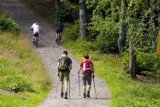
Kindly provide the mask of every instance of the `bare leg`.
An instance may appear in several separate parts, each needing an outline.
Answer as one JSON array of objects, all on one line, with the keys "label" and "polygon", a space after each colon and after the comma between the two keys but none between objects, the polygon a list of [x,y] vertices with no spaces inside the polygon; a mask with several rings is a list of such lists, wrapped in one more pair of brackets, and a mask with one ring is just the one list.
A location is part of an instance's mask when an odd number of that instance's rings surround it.
[{"label": "bare leg", "polygon": [[68,80],[65,80],[65,92],[67,92],[68,88]]},{"label": "bare leg", "polygon": [[58,33],[56,33],[56,38],[57,40]]},{"label": "bare leg", "polygon": [[84,93],[86,93],[86,86],[83,86]]},{"label": "bare leg", "polygon": [[87,97],[91,98],[90,97],[90,95],[91,85],[88,85],[87,92]]},{"label": "bare leg", "polygon": [[90,91],[91,89],[91,85],[88,85],[88,87],[87,91]]},{"label": "bare leg", "polygon": [[67,99],[68,98],[67,96],[68,92],[67,94],[68,88],[68,80],[65,80],[65,97],[63,98]]},{"label": "bare leg", "polygon": [[65,82],[61,81],[61,98],[63,98],[63,87],[64,83]]},{"label": "bare leg", "polygon": [[62,32],[58,34],[60,34],[60,40],[62,40]]},{"label": "bare leg", "polygon": [[83,88],[84,94],[83,92],[83,97],[86,98],[86,86],[84,84]]}]

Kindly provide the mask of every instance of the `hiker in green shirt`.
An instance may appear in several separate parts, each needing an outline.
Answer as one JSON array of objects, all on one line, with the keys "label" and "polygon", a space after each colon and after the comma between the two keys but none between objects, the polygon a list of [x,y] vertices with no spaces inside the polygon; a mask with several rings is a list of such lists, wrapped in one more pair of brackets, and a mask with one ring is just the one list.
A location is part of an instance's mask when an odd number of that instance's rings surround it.
[{"label": "hiker in green shirt", "polygon": [[68,52],[67,51],[63,51],[63,53],[61,57],[59,58],[57,66],[58,70],[57,68],[58,73],[56,74],[60,77],[61,85],[61,96],[63,99],[63,95],[65,99],[69,98],[67,96],[68,92],[67,94],[68,87],[68,83],[70,80],[69,76],[70,72],[72,69],[72,61],[68,56]]}]

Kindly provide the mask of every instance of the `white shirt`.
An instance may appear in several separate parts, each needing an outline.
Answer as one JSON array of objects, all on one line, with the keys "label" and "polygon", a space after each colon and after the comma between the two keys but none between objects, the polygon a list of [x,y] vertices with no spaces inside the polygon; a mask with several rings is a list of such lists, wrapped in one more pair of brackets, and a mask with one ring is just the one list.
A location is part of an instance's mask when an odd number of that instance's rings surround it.
[{"label": "white shirt", "polygon": [[31,27],[32,30],[33,28],[33,34],[39,33],[40,29],[40,26],[38,24],[34,23],[33,24]]}]

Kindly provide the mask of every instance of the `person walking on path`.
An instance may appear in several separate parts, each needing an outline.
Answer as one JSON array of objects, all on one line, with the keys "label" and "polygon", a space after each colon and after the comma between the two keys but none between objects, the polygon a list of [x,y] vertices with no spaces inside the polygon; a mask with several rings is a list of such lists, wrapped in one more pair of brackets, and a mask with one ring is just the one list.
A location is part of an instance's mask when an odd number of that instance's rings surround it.
[{"label": "person walking on path", "polygon": [[36,22],[32,24],[31,29],[33,32],[33,43],[34,43],[36,38],[38,38],[40,30],[40,27],[37,22]]},{"label": "person walking on path", "polygon": [[68,82],[70,81],[69,74],[70,76],[70,72],[72,69],[72,61],[68,56],[68,52],[67,51],[63,51],[63,53],[61,57],[60,57],[58,61],[57,68],[58,73],[57,74],[59,78],[60,76],[61,86],[61,96],[63,99],[63,95],[65,99],[69,98],[67,96],[68,92],[67,94],[68,86]]},{"label": "person walking on path", "polygon": [[83,61],[81,62],[80,63],[78,71],[78,76],[80,72],[82,69],[82,73],[83,87],[83,97],[86,98],[86,97],[90,98],[91,83],[92,77],[94,78],[94,67],[92,62],[89,58],[89,55],[87,54],[86,53],[83,57]]}]

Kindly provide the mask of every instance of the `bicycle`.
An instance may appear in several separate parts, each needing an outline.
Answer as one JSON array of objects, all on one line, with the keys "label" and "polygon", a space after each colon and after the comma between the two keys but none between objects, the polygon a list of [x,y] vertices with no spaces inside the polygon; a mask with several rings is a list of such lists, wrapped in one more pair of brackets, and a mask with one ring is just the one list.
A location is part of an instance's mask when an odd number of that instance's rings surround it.
[{"label": "bicycle", "polygon": [[56,42],[58,45],[59,46],[60,45],[61,37],[61,33],[57,33]]},{"label": "bicycle", "polygon": [[34,39],[33,43],[36,48],[38,48],[38,37],[34,37]]}]

